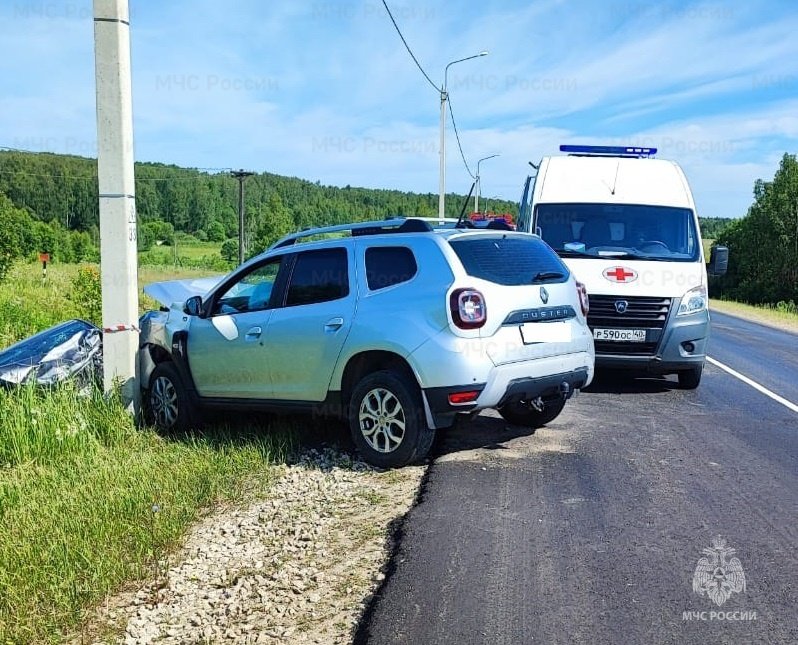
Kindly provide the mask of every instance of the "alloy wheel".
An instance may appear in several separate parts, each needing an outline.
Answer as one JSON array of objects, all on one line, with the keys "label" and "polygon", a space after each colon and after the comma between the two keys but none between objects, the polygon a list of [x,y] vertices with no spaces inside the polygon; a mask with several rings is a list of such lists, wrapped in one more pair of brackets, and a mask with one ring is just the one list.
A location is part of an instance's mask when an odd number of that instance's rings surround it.
[{"label": "alloy wheel", "polygon": [[390,453],[397,449],[404,438],[406,423],[405,412],[398,398],[391,392],[384,388],[373,388],[363,398],[360,405],[358,418],[360,430],[368,445],[376,451],[382,453]]},{"label": "alloy wheel", "polygon": [[170,428],[177,422],[179,410],[177,393],[171,380],[163,376],[155,380],[152,386],[150,398],[151,407],[155,422],[157,426],[166,429]]}]

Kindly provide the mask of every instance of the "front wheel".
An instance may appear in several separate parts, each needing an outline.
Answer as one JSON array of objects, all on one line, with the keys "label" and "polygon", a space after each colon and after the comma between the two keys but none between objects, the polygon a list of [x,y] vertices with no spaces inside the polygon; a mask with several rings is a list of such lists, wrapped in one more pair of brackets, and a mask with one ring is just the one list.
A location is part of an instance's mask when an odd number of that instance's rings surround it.
[{"label": "front wheel", "polygon": [[394,371],[382,370],[365,376],[355,387],[350,401],[348,415],[352,438],[358,450],[367,462],[378,467],[399,467],[423,459],[428,453],[434,440],[435,432],[427,426],[423,411],[421,396],[418,386],[409,376]]},{"label": "front wheel", "polygon": [[703,364],[689,369],[678,372],[678,380],[680,388],[689,390],[697,388],[701,381],[703,369]]},{"label": "front wheel", "polygon": [[516,425],[529,427],[535,429],[544,425],[555,419],[562,411],[566,403],[566,399],[560,399],[556,401],[548,402],[544,405],[543,409],[539,411],[529,404],[522,402],[516,402],[505,405],[498,409],[501,416],[510,423]]},{"label": "front wheel", "polygon": [[157,364],[150,378],[150,385],[145,398],[145,408],[148,422],[152,423],[160,430],[167,432],[183,432],[192,428],[195,424],[195,411],[179,372],[173,363],[169,362]]}]

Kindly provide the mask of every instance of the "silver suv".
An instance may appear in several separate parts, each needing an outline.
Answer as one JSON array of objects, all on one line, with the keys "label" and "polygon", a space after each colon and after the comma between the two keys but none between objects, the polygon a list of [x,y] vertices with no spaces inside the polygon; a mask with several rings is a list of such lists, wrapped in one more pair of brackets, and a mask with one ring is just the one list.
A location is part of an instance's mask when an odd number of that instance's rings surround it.
[{"label": "silver suv", "polygon": [[144,290],[170,307],[142,318],[141,372],[145,405],[154,424],[164,429],[184,429],[198,422],[200,409],[306,411],[343,416],[348,422],[354,442],[366,460],[381,467],[399,466],[425,458],[438,429],[451,426],[457,416],[495,407],[508,422],[534,428],[556,418],[573,392],[591,383],[595,348],[586,321],[588,295],[553,251],[535,235],[506,230],[456,228],[452,221],[435,228],[422,219],[396,219],[304,231],[287,237],[220,280],[152,284]]}]

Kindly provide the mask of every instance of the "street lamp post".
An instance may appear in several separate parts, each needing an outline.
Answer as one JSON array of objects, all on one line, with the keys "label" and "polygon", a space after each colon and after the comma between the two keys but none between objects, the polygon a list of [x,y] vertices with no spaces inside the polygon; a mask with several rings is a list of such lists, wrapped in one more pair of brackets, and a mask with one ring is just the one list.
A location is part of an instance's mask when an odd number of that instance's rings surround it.
[{"label": "street lamp post", "polygon": [[439,218],[444,218],[445,172],[445,120],[446,103],[448,99],[447,85],[448,71],[449,67],[455,64],[483,56],[487,55],[488,51],[483,51],[477,54],[450,62],[446,65],[444,75],[444,81],[441,88],[440,99],[440,154],[439,185],[439,205],[438,212]]},{"label": "street lamp post", "polygon": [[494,154],[489,156],[479,159],[477,163],[477,169],[475,182],[476,182],[474,201],[474,212],[480,212],[478,207],[481,188],[480,162],[500,156],[499,154]]}]

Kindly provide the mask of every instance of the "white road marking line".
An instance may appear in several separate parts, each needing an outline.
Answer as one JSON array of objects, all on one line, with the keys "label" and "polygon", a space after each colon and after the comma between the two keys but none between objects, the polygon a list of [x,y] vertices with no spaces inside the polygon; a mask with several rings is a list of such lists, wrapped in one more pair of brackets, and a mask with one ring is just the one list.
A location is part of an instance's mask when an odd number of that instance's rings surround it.
[{"label": "white road marking line", "polygon": [[798,413],[798,405],[782,397],[756,382],[726,365],[707,355],[706,360],[713,365],[723,370],[777,402],[794,412]]}]

